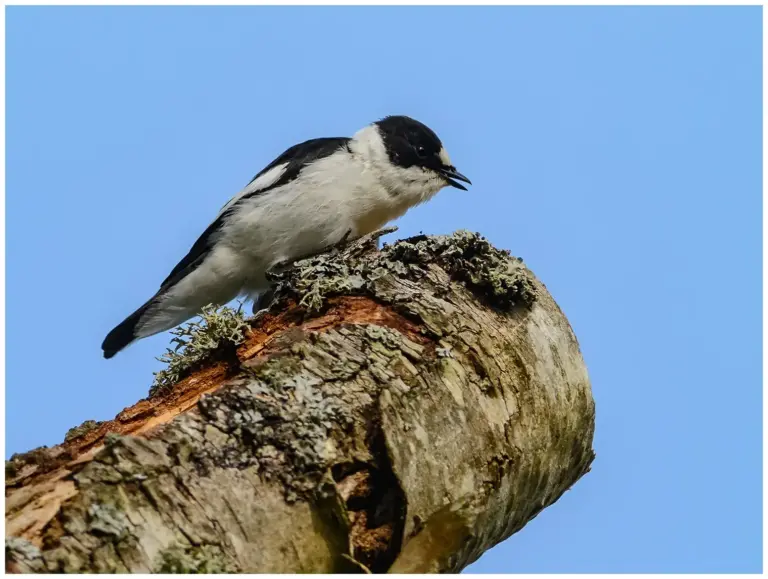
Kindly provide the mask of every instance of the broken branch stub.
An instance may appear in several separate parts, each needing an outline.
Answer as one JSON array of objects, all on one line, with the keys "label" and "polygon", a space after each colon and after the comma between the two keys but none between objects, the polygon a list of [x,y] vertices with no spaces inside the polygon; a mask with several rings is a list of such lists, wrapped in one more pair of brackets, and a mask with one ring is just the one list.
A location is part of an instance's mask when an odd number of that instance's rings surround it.
[{"label": "broken branch stub", "polygon": [[494,248],[478,234],[459,232],[451,236],[411,238],[377,250],[343,250],[302,260],[273,276],[275,294],[269,310],[248,323],[250,328],[187,365],[175,358],[176,384],[123,411],[116,419],[73,430],[63,444],[14,457],[6,467],[6,557],[9,571],[120,572],[457,572],[516,531],[570,488],[591,467],[595,409],[586,369],[571,327],[545,288],[519,260]]}]

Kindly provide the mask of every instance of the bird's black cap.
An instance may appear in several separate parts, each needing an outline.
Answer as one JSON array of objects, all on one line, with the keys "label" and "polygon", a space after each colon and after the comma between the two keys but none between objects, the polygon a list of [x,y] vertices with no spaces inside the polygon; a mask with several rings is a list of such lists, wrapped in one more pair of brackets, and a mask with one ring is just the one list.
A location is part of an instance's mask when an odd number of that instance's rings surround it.
[{"label": "bird's black cap", "polygon": [[410,117],[401,115],[391,115],[376,122],[381,134],[390,159],[393,164],[406,168],[416,166],[431,169],[443,176],[450,185],[460,189],[467,189],[457,181],[471,182],[467,178],[456,170],[447,160],[442,143],[434,131],[422,123]]},{"label": "bird's black cap", "polygon": [[421,122],[406,116],[395,115],[386,117],[376,123],[379,128],[387,150],[393,163],[406,168],[415,165],[423,165],[424,160],[437,156],[442,148],[442,144],[435,132]]}]

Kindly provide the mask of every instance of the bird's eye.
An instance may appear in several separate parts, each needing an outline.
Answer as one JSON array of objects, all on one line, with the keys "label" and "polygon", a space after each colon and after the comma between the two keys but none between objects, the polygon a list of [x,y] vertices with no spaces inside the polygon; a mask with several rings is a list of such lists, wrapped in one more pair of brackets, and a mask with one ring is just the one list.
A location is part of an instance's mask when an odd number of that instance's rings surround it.
[{"label": "bird's eye", "polygon": [[418,145],[416,148],[417,153],[419,157],[425,157],[427,154],[425,147],[422,145]]}]

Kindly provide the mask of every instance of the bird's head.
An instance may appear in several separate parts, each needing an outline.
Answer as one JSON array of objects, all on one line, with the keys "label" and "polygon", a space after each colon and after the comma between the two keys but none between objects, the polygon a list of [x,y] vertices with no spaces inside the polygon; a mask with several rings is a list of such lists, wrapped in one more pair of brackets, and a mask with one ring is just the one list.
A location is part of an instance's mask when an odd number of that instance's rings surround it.
[{"label": "bird's head", "polygon": [[460,182],[471,184],[470,180],[459,172],[452,164],[449,156],[435,132],[421,122],[406,116],[387,116],[375,124],[383,140],[389,160],[395,166],[407,171],[405,178],[418,180],[419,172],[424,180],[430,182],[439,189],[448,185],[463,190],[468,190]]}]

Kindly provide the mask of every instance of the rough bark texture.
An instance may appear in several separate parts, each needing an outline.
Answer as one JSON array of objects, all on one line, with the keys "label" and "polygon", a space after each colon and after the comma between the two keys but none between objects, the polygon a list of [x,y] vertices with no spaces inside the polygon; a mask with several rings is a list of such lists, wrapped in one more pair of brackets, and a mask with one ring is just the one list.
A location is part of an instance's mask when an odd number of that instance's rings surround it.
[{"label": "rough bark texture", "polygon": [[6,468],[6,555],[8,570],[20,572],[340,572],[344,571],[457,572],[516,531],[558,498],[589,470],[593,457],[594,406],[586,370],[573,330],[545,288],[519,260],[493,248],[480,236],[460,232],[452,236],[412,238],[378,250],[366,243],[302,261],[275,277],[275,300],[269,312],[255,320],[244,343],[224,345],[171,389],[125,410],[113,421],[87,424],[70,432],[64,444],[14,457]]}]

